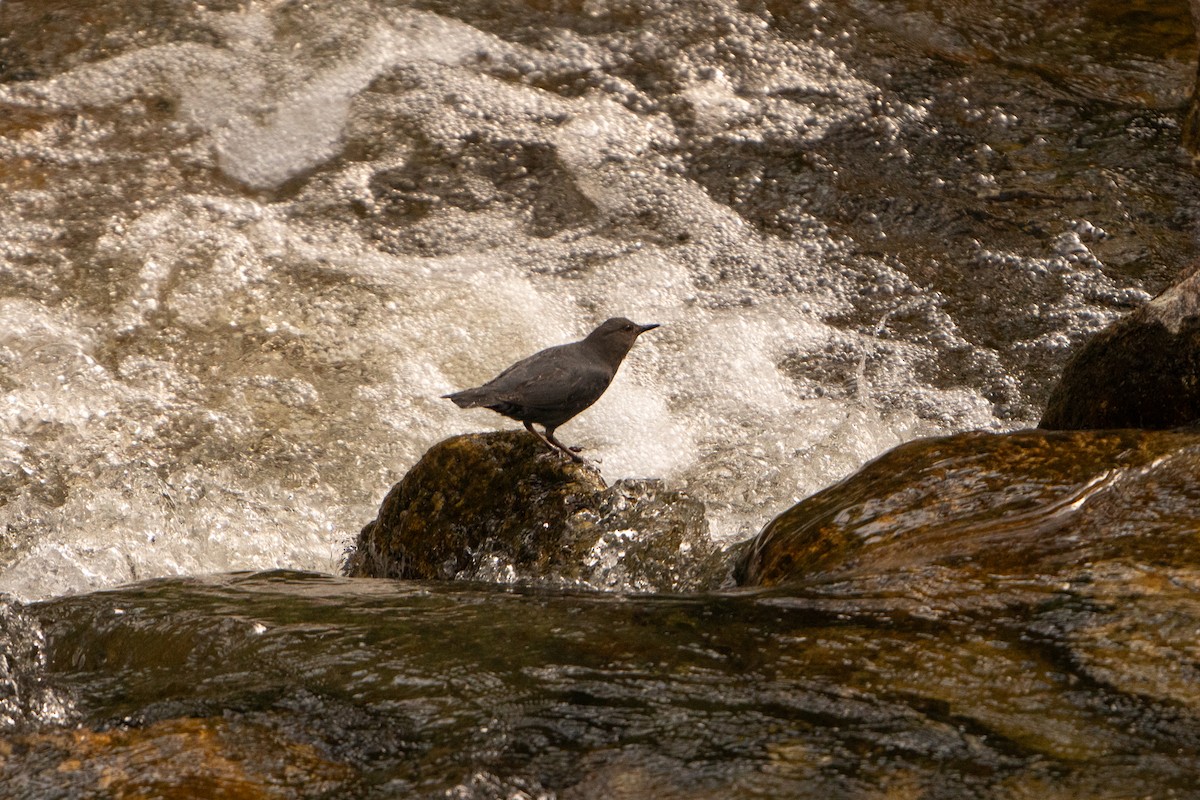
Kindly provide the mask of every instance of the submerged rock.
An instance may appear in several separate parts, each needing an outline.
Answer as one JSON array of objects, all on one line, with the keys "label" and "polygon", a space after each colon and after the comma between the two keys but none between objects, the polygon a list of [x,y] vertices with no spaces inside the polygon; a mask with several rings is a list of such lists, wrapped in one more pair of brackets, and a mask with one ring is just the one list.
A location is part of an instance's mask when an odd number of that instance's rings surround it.
[{"label": "submerged rock", "polygon": [[991,574],[1047,575],[1072,565],[1122,559],[1154,563],[1200,565],[1200,540],[1196,536],[1196,509],[1200,507],[1200,432],[1119,430],[1080,432],[1030,430],[1006,434],[969,433],[914,441],[891,450],[849,478],[802,501],[766,525],[738,563],[735,576],[742,585],[775,585],[817,574],[836,575],[967,564]]},{"label": "submerged rock", "polygon": [[1056,430],[1101,429],[1126,427],[1160,429],[1188,425],[1200,420],[1200,268],[1144,306],[1096,334],[1071,358],[1052,394],[1039,427]]},{"label": "submerged rock", "polygon": [[543,444],[523,430],[457,436],[434,445],[387,495],[375,520],[364,527],[346,560],[345,573],[353,577],[387,577],[413,579],[450,578],[553,580],[632,590],[673,591],[719,582],[717,556],[708,536],[703,504],[651,480],[622,480],[609,488],[596,470],[547,451]]}]

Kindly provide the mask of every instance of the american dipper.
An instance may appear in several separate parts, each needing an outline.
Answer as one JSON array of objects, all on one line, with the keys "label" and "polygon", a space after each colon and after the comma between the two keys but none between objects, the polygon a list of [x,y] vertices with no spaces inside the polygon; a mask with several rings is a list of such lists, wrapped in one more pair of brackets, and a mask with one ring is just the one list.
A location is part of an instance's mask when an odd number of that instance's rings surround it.
[{"label": "american dipper", "polygon": [[[603,323],[583,340],[542,350],[512,365],[486,384],[443,396],[462,408],[485,407],[522,422],[527,429],[549,446],[582,463],[582,458],[555,438],[554,430],[593,404],[606,390],[621,363],[639,335],[660,326],[656,324],[641,325],[624,318],[612,318]],[[546,428],[544,435],[532,428],[534,422]]]}]

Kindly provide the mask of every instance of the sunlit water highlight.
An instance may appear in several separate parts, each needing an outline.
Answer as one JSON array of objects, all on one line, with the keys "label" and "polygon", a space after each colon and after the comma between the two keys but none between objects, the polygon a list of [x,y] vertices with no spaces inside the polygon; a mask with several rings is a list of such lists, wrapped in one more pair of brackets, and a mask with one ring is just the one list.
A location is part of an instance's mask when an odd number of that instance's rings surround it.
[{"label": "sunlit water highlight", "polygon": [[[1050,372],[1073,342],[1147,296],[1142,276],[1160,281],[1183,255],[1152,235],[1132,246],[1125,216],[1084,196],[1105,191],[1086,170],[1038,189],[1069,198],[1055,208],[1035,208],[1041,228],[1008,224],[994,191],[1019,184],[1079,127],[1059,99],[1038,118],[1019,100],[1006,108],[940,80],[922,56],[892,53],[895,84],[851,45],[874,46],[893,19],[859,19],[840,5],[752,11],[733,3],[635,8],[590,3],[578,16],[435,5],[421,9],[365,2],[175,8],[154,27],[103,4],[94,12],[98,40],[77,51],[38,31],[33,3],[4,3],[13,21],[0,91],[0,387],[1,591],[36,599],[154,576],[282,567],[336,572],[345,546],[395,480],[440,437],[507,424],[485,411],[460,412],[438,396],[485,379],[523,354],[577,337],[611,314],[664,325],[640,342],[605,398],[561,433],[601,463],[606,478],[657,476],[707,502],[717,542],[743,539],[788,505],[913,436],[973,428],[1010,429],[1033,421]],[[1094,136],[1104,145],[1135,138],[1147,160],[1128,165],[1120,192],[1154,208],[1172,147],[1168,118],[1142,116]],[[968,10],[952,23],[990,31],[990,17]],[[995,219],[965,231],[981,203]],[[1005,162],[996,147],[1009,138],[1019,147]],[[974,75],[980,86],[999,79],[990,66]],[[931,198],[928,207],[901,208],[905,197]],[[1019,32],[1034,23],[1016,15],[1004,19]],[[929,85],[906,86],[924,67]]]}]

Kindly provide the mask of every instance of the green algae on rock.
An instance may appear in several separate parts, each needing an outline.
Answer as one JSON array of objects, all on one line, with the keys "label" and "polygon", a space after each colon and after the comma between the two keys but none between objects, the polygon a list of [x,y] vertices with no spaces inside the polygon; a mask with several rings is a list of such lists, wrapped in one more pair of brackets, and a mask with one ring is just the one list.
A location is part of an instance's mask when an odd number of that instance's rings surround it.
[{"label": "green algae on rock", "polygon": [[376,519],[364,527],[346,560],[345,573],[352,577],[387,577],[413,579],[468,578],[554,580],[647,591],[673,591],[718,582],[718,557],[709,539],[703,503],[649,480],[622,480],[609,487],[595,469],[548,452],[536,438],[521,430],[456,436],[434,445],[386,496]]},{"label": "green algae on rock", "polygon": [[799,503],[766,525],[739,562],[735,574],[742,585],[771,585],[799,580],[814,574],[837,574],[969,563],[999,574],[1042,574],[1073,564],[1124,558],[1170,563],[1196,563],[1200,558],[1200,540],[1196,536],[1195,509],[1200,505],[1200,432],[1123,430],[1068,432],[1029,430],[1005,434],[969,433],[914,441],[894,448],[847,479]]}]

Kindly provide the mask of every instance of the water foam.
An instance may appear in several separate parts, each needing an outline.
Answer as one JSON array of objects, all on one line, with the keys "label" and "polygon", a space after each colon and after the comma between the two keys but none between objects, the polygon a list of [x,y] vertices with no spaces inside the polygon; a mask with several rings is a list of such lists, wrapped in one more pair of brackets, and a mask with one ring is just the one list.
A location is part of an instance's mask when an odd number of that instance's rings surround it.
[{"label": "water foam", "polygon": [[[230,177],[254,189],[272,189],[329,161],[342,150],[344,130],[353,99],[387,68],[406,63],[458,64],[490,53],[501,59],[514,49],[496,37],[428,12],[396,11],[390,20],[371,14],[361,24],[341,31],[338,61],[318,67],[297,41],[281,34],[277,22],[253,4],[238,13],[203,15],[204,22],[223,39],[221,48],[185,43],[148,47],[85,66],[49,80],[0,87],[0,104],[60,109],[116,105],[144,95],[178,98],[178,120],[203,130],[219,168]],[[367,7],[353,2],[345,10],[351,17],[362,16]]]},{"label": "water foam", "polygon": [[[205,17],[223,45],[172,44],[130,51],[51,79],[0,88],[0,102],[81,113],[149,93],[178,97],[175,119],[198,129],[218,171],[249,187],[268,188],[319,172],[289,199],[254,199],[216,183],[92,211],[105,220],[93,251],[57,253],[67,265],[49,273],[32,269],[68,227],[61,219],[39,233],[36,194],[4,213],[12,221],[0,259],[39,299],[5,299],[2,316],[18,323],[0,334],[0,370],[7,390],[0,477],[12,498],[0,511],[9,534],[0,590],[37,598],[151,576],[274,567],[329,570],[391,484],[435,441],[455,433],[513,425],[487,411],[460,411],[439,395],[481,382],[534,350],[578,338],[609,315],[664,324],[640,340],[605,397],[560,433],[601,461],[605,477],[659,476],[710,504],[715,537],[724,542],[750,534],[775,513],[900,441],[925,432],[996,424],[986,401],[970,388],[927,386],[917,368],[936,348],[826,322],[861,303],[862,271],[846,267],[848,247],[812,219],[807,237],[766,236],[687,174],[680,127],[668,114],[639,111],[639,90],[627,83],[570,97],[508,76],[515,63],[549,76],[599,68],[604,49],[568,41],[556,52],[513,44],[453,20],[418,12],[377,13],[359,4],[324,11],[332,32],[309,40],[254,3],[243,15]],[[704,72],[696,52],[678,56],[679,99],[698,108],[702,137],[790,136],[812,142],[831,126],[870,112],[869,86],[851,75],[826,49],[791,46],[731,10],[746,34],[720,72]],[[512,152],[543,158],[572,200],[546,229],[532,226]],[[136,164],[135,153],[90,150],[82,137],[37,135],[1,143],[4,154]],[[379,188],[381,173],[419,174],[432,154],[455,165],[409,193],[420,195],[420,214]],[[909,280],[886,264],[870,262],[881,314],[919,296]],[[44,299],[77,291],[69,264],[76,256],[100,293],[69,304]],[[951,346],[968,346],[933,299],[921,311]],[[473,206],[442,189],[461,172]],[[812,373],[804,359],[816,354],[834,377]],[[501,178],[487,178],[488,158],[503,166]],[[345,159],[348,144],[374,160]],[[190,142],[173,155],[193,165]],[[802,99],[816,86],[824,87],[818,104]]]}]

